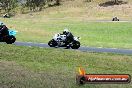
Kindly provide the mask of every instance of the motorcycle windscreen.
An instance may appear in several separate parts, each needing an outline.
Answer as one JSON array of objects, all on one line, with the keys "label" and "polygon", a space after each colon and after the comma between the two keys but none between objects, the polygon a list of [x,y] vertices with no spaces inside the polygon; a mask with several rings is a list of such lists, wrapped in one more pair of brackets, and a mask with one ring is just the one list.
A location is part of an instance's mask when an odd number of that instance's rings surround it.
[{"label": "motorcycle windscreen", "polygon": [[11,35],[15,36],[17,33],[17,31],[13,30],[7,30],[9,31],[9,35]]}]

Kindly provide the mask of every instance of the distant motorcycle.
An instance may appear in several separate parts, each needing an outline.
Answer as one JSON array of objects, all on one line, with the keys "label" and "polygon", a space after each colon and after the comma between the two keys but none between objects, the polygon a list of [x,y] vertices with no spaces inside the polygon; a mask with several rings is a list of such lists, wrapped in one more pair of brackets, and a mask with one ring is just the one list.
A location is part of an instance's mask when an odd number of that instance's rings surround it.
[{"label": "distant motorcycle", "polygon": [[5,35],[0,37],[0,42],[6,42],[7,44],[11,44],[15,42],[16,40],[15,36],[17,33],[17,31],[13,30],[7,30],[9,31],[9,35]]},{"label": "distant motorcycle", "polygon": [[[65,43],[66,37],[67,36],[59,33],[57,35],[56,33],[53,37],[53,39],[48,42],[48,45],[51,47],[67,47],[67,45]],[[81,38],[77,37],[72,38],[75,39],[68,45],[73,49],[77,49],[81,46],[80,45],[79,39]]]}]

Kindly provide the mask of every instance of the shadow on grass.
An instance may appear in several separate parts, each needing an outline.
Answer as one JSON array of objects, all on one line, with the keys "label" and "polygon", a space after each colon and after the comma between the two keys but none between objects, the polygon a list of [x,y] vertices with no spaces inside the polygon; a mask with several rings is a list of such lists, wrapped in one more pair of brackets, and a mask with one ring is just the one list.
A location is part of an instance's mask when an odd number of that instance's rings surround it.
[{"label": "shadow on grass", "polygon": [[129,2],[123,1],[119,1],[116,3],[113,1],[106,1],[108,2],[100,3],[99,6],[105,7],[117,5],[126,4]]}]

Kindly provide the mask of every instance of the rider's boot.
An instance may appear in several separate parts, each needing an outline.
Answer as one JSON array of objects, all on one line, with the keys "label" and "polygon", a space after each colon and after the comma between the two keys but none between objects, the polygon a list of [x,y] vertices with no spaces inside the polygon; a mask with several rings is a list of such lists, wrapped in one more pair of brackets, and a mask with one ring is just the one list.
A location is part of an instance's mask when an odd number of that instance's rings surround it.
[{"label": "rider's boot", "polygon": [[70,49],[71,45],[72,44],[68,44],[65,49]]}]

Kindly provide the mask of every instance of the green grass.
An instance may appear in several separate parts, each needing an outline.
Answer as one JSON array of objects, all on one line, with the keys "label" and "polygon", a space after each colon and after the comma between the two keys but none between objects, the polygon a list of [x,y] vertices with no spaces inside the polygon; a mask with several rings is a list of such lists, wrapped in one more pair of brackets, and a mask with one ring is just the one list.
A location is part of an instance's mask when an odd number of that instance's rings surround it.
[{"label": "green grass", "polygon": [[87,84],[83,86],[77,86],[75,82],[76,73],[79,66],[83,66],[88,74],[90,73],[103,74],[128,74],[132,75],[132,68],[131,70],[132,64],[131,65],[132,60],[132,56],[122,55],[103,53],[92,53],[77,51],[68,50],[60,49],[47,48],[29,47],[18,46],[12,45],[8,45],[0,44],[0,86],[10,88],[8,87],[19,88],[24,88],[22,87],[29,88],[45,88],[43,87],[50,88],[81,88],[110,88],[131,88],[132,84],[100,84]]},{"label": "green grass", "polygon": [[19,18],[3,19],[0,20],[4,21],[7,25],[8,27],[13,26],[11,27],[17,30],[18,30],[17,39],[17,41],[21,41],[36,42],[40,42],[47,43],[52,37],[55,33],[62,32],[65,27],[69,28],[72,33],[76,36],[82,37],[80,41],[82,45],[96,47],[102,47],[121,48],[132,48],[132,29],[132,23],[126,22],[113,23],[97,22],[93,22],[83,21],[71,19],[62,19],[56,18],[52,19],[38,16],[38,18],[36,17],[30,18],[30,16],[28,16],[24,18]]}]

